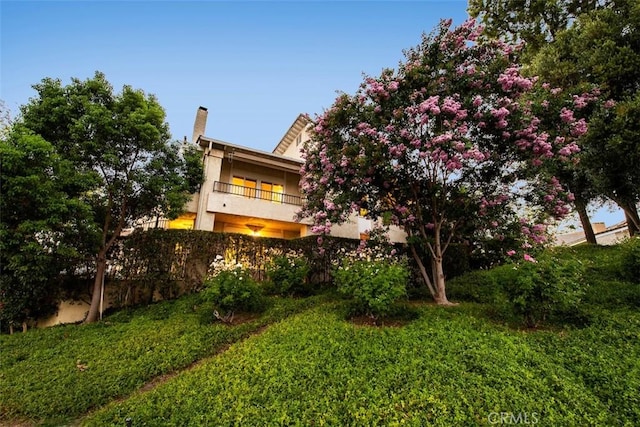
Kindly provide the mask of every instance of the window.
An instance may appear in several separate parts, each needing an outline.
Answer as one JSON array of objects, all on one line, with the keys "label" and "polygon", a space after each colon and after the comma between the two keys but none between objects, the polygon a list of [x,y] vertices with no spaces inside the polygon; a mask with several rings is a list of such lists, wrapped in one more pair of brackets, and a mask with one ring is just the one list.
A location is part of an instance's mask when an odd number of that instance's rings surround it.
[{"label": "window", "polygon": [[263,199],[281,203],[283,202],[283,194],[284,190],[283,185],[278,184],[274,184],[266,182],[261,182],[261,198]]},{"label": "window", "polygon": [[298,136],[296,138],[296,147],[299,146],[302,140],[302,134],[298,134]]},{"label": "window", "polygon": [[273,187],[271,183],[263,182],[261,184],[261,198],[267,200],[271,198],[272,187]]},{"label": "window", "polygon": [[256,195],[257,181],[252,179],[237,176],[233,176],[232,181],[232,193],[245,196],[254,198]]}]

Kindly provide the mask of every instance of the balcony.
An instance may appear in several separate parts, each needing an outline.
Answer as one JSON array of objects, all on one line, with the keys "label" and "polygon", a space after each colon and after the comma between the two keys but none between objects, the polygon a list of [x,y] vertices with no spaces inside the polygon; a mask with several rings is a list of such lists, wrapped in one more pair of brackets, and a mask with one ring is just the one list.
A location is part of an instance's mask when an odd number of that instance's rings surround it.
[{"label": "balcony", "polygon": [[264,190],[257,188],[242,186],[223,182],[215,181],[213,190],[214,192],[237,195],[252,199],[257,199],[274,203],[301,206],[303,202],[302,196]]}]

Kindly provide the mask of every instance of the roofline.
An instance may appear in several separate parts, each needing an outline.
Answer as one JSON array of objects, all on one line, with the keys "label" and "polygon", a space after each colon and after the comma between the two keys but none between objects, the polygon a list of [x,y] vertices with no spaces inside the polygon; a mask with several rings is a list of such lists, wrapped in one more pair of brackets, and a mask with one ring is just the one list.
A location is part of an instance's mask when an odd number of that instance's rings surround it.
[{"label": "roofline", "polygon": [[307,115],[303,114],[299,114],[282,138],[275,148],[274,147],[273,153],[278,153],[280,154],[286,151],[293,141],[295,136],[301,131],[309,124],[313,122],[311,120]]},{"label": "roofline", "polygon": [[220,149],[225,152],[232,152],[236,158],[252,162],[258,162],[262,159],[273,166],[279,166],[287,170],[298,172],[304,161],[298,159],[280,155],[244,146],[234,144],[224,141],[204,136],[199,136],[196,142],[202,149],[211,148],[215,148]]}]

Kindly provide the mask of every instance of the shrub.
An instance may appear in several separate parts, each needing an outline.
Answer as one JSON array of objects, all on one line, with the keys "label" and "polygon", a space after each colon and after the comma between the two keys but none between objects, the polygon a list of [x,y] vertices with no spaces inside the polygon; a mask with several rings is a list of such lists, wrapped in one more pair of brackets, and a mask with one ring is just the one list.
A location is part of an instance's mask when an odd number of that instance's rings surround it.
[{"label": "shrub", "polygon": [[249,270],[237,264],[237,266],[219,271],[205,280],[203,295],[204,300],[213,303],[216,309],[215,316],[225,322],[232,322],[234,313],[238,311],[249,312],[260,312],[265,306],[262,290],[257,283],[252,277]]},{"label": "shrub", "polygon": [[628,240],[622,246],[623,250],[622,255],[622,272],[625,279],[635,283],[640,283],[640,237],[636,237]]},{"label": "shrub", "polygon": [[266,274],[272,293],[280,295],[308,295],[310,291],[308,284],[308,276],[310,269],[309,263],[306,258],[299,256],[295,251],[290,251],[289,253],[273,257],[270,262],[266,264]]},{"label": "shrub", "polygon": [[346,256],[333,270],[334,280],[340,293],[344,296],[352,300],[356,312],[369,315],[376,318],[390,314],[393,310],[393,305],[402,297],[406,295],[406,286],[410,273],[405,259],[398,260],[388,257],[379,256],[374,259],[361,253],[362,256]]},{"label": "shrub", "polygon": [[534,327],[545,321],[551,316],[562,318],[571,317],[578,313],[578,306],[586,292],[588,286],[583,279],[584,267],[580,261],[565,254],[559,257],[548,251],[535,262],[524,262],[513,267],[512,274],[505,274],[501,280],[506,280],[504,287],[509,302],[514,313],[523,319],[527,326]]},{"label": "shrub", "polygon": [[492,271],[480,270],[464,274],[447,281],[447,294],[449,299],[454,300],[458,300],[472,302],[487,303],[491,303],[495,302],[495,294],[499,291],[497,283],[496,276]]}]

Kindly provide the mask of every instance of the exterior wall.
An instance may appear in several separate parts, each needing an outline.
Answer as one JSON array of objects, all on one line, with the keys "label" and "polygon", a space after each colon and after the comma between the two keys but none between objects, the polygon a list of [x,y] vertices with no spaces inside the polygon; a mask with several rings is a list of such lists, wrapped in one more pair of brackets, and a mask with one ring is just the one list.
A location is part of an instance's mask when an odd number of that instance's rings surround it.
[{"label": "exterior wall", "polygon": [[310,139],[309,132],[308,133],[309,127],[307,127],[301,131],[295,139],[294,137],[294,142],[289,145],[283,154],[284,156],[297,159],[302,159],[300,151],[303,145],[303,143]]},{"label": "exterior wall", "polygon": [[205,207],[207,202],[206,199],[213,186],[215,181],[219,182],[223,166],[223,159],[224,153],[220,150],[216,150],[206,149],[204,159],[204,167],[205,181],[203,182],[199,196],[196,221],[195,222],[195,229],[209,231],[213,230],[215,219],[215,213],[206,211]]},{"label": "exterior wall", "polygon": [[222,213],[241,216],[245,216],[248,218],[259,218],[267,220],[276,220],[280,221],[293,222],[295,214],[300,206],[274,202],[257,198],[249,198],[241,195],[213,192],[209,192],[206,207],[207,212]]},{"label": "exterior wall", "polygon": [[48,327],[60,324],[82,322],[87,314],[90,306],[88,303],[81,301],[62,301],[56,314],[44,319],[38,320],[37,327]]},{"label": "exterior wall", "polygon": [[619,229],[614,231],[603,233],[596,236],[596,241],[601,245],[612,245],[620,243],[625,239],[629,238],[629,233],[627,228],[622,228],[624,229]]}]

